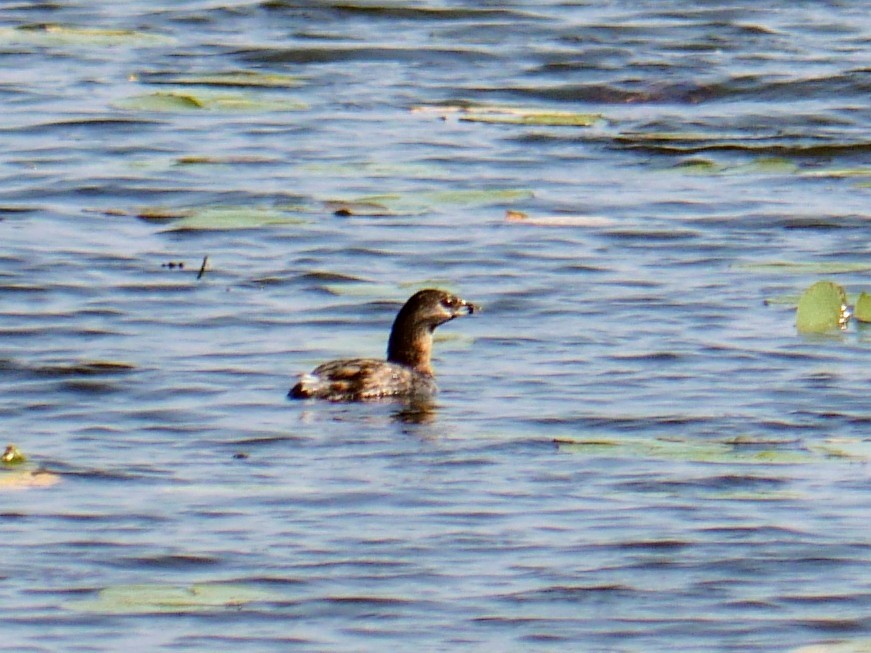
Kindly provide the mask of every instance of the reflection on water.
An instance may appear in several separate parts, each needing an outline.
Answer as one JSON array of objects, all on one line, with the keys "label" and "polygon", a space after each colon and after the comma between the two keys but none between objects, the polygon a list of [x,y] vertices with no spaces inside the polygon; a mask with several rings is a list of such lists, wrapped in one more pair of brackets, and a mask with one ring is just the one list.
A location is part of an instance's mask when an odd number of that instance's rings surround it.
[{"label": "reflection on water", "polygon": [[436,421],[437,413],[437,405],[433,400],[424,398],[410,400],[392,413],[392,418],[398,422],[406,424],[431,424]]},{"label": "reflection on water", "polygon": [[[871,27],[865,6],[796,3],[750,8],[668,2],[571,5],[551,2],[482,7],[469,3],[127,2],[108,5],[17,3],[0,17],[4,120],[0,132],[0,433],[28,456],[27,467],[2,472],[3,554],[14,563],[3,579],[4,641],[8,649],[118,648],[133,637],[147,648],[373,650],[702,650],[771,651],[819,645],[853,651],[868,648],[867,460],[867,339],[859,328],[834,339],[805,340],[794,333],[793,303],[811,282],[832,277],[854,297],[866,286],[869,161],[866,45]],[[488,306],[481,318],[436,335],[439,394],[434,403],[336,404],[285,400],[294,372],[341,356],[383,354],[386,318],[414,289],[443,286]]]}]

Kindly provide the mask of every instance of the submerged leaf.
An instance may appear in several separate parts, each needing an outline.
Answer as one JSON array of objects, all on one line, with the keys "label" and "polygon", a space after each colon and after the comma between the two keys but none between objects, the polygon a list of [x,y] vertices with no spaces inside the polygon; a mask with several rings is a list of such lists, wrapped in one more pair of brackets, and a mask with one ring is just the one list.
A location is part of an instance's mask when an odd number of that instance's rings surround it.
[{"label": "submerged leaf", "polygon": [[856,301],[854,308],[854,317],[861,322],[871,322],[871,295],[863,291],[860,294]]},{"label": "submerged leaf", "polygon": [[796,329],[802,333],[824,333],[845,328],[849,316],[846,310],[847,299],[845,291],[840,285],[827,281],[820,281],[808,288],[799,300],[796,315]]}]

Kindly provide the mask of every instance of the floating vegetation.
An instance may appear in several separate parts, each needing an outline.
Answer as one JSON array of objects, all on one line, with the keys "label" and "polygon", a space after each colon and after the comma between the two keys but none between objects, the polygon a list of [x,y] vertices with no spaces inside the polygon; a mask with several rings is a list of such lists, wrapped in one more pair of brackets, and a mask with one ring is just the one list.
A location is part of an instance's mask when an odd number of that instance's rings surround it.
[{"label": "floating vegetation", "polygon": [[840,285],[827,281],[819,281],[807,289],[799,300],[796,315],[796,327],[799,332],[808,334],[817,333],[825,333],[845,329],[849,318],[846,293]]},{"label": "floating vegetation", "polygon": [[421,194],[433,204],[447,204],[467,206],[483,206],[501,203],[509,203],[534,198],[534,194],[531,190],[523,189],[500,189],[434,191]]},{"label": "floating vegetation", "polygon": [[[329,200],[324,203],[325,208],[330,211],[335,215],[340,217],[361,216],[380,217],[378,216],[398,215],[392,211],[383,203],[374,199],[364,199],[362,200],[341,201],[339,200]],[[394,199],[400,199],[400,196],[389,196]]]},{"label": "floating vegetation", "polygon": [[673,438],[626,439],[588,439],[560,438],[554,441],[560,451],[591,456],[642,458],[663,458],[688,462],[733,464],[792,464],[808,462],[813,459],[813,454],[808,450],[796,447],[794,441],[785,442],[780,445],[769,440],[757,442],[750,438],[714,441]]},{"label": "floating vegetation", "polygon": [[559,227],[602,227],[609,226],[614,224],[614,220],[605,217],[563,214],[539,216],[530,216],[525,212],[514,210],[507,210],[505,216],[506,221],[511,222],[536,226]]},{"label": "floating vegetation", "polygon": [[59,476],[45,470],[34,468],[28,461],[27,457],[13,444],[9,444],[0,457],[0,491],[47,487],[54,485],[61,480]]},{"label": "floating vegetation", "polygon": [[236,71],[224,73],[187,74],[148,74],[132,77],[129,81],[139,81],[143,83],[159,85],[165,84],[179,86],[245,87],[252,88],[290,88],[300,86],[303,82],[297,77],[283,74],[271,73],[263,73],[255,71]]},{"label": "floating vegetation", "polygon": [[96,598],[69,602],[66,607],[82,612],[135,615],[161,613],[172,613],[176,614],[237,609],[247,604],[276,599],[275,595],[264,590],[240,584],[230,583],[204,583],[188,586],[176,586],[155,584],[121,585],[100,590]]},{"label": "floating vegetation", "polygon": [[398,194],[399,193],[360,197],[346,200],[336,199],[327,200],[324,205],[339,216],[359,215],[380,216],[421,214],[438,210],[447,205],[454,207],[472,207],[514,203],[534,197],[534,192],[526,189],[500,189],[465,189]]},{"label": "floating vegetation", "polygon": [[865,291],[861,292],[856,301],[854,307],[853,315],[858,321],[867,323],[871,322],[871,295]]},{"label": "floating vegetation", "polygon": [[715,440],[690,440],[682,438],[622,438],[618,439],[602,438],[559,438],[553,441],[561,452],[590,456],[632,458],[660,458],[695,463],[769,465],[804,464],[826,460],[865,461],[871,460],[871,438],[829,438],[817,443],[804,443],[791,439],[782,441],[745,435]]},{"label": "floating vegetation", "polygon": [[42,23],[11,28],[0,28],[0,43],[11,44],[29,44],[45,46],[114,47],[126,45],[141,46],[149,46],[170,45],[176,42],[174,38],[163,35],[135,30],[88,28],[48,23]]},{"label": "floating vegetation", "polygon": [[158,208],[144,209],[138,213],[137,217],[148,222],[165,223],[170,231],[192,231],[253,229],[265,226],[296,224],[303,224],[304,220],[298,217],[275,209],[252,207],[206,207],[198,209],[171,210]]},{"label": "floating vegetation", "polygon": [[2,455],[0,455],[0,464],[7,466],[16,466],[26,462],[27,458],[14,444],[8,444]]},{"label": "floating vegetation", "polygon": [[185,89],[181,90],[164,91],[133,96],[118,103],[119,108],[132,111],[159,112],[210,111],[231,112],[263,112],[296,111],[307,109],[306,104],[277,97],[271,97],[242,92],[232,93],[217,91]]},{"label": "floating vegetation", "polygon": [[736,268],[756,272],[772,273],[799,274],[805,275],[812,274],[845,274],[849,273],[871,271],[871,261],[862,263],[858,262],[849,263],[841,262],[804,262],[773,261],[757,263],[743,263],[735,265]]},{"label": "floating vegetation", "polygon": [[693,157],[679,162],[670,169],[685,174],[705,176],[724,175],[757,175],[764,174],[773,175],[777,174],[781,175],[786,174],[793,175],[799,172],[799,166],[790,160],[779,157],[762,157],[749,162],[733,165],[729,165],[717,162],[707,158]]},{"label": "floating vegetation", "polygon": [[545,109],[494,105],[423,105],[412,108],[413,112],[437,114],[440,118],[455,117],[461,121],[470,122],[540,126],[573,127],[589,127],[605,120],[601,114],[549,110]]}]

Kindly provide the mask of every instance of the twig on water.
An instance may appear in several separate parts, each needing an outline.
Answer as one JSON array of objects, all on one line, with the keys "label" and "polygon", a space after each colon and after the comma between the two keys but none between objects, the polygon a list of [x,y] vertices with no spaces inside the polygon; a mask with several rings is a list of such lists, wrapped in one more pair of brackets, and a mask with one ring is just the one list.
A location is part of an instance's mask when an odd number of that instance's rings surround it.
[{"label": "twig on water", "polygon": [[207,263],[208,259],[208,255],[206,255],[203,259],[197,276],[197,280],[199,280],[203,277],[206,270]]}]

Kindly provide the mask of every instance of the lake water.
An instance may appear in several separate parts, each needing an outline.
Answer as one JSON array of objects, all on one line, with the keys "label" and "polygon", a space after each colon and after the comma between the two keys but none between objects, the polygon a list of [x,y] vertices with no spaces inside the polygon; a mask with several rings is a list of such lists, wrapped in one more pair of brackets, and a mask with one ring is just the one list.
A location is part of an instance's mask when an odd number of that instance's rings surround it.
[{"label": "lake water", "polygon": [[[864,3],[520,2],[317,0],[7,3],[0,9],[0,435],[28,455],[27,465],[0,470],[2,651],[185,650],[234,651],[868,651],[871,646],[871,404],[871,334],[855,324],[838,336],[809,338],[796,335],[794,309],[799,294],[817,279],[833,279],[854,296],[871,285],[870,19]],[[331,357],[383,355],[389,326],[402,300],[426,285],[448,288],[485,309],[439,329],[435,361],[441,393],[431,408],[292,402],[284,397],[296,375]]]}]

